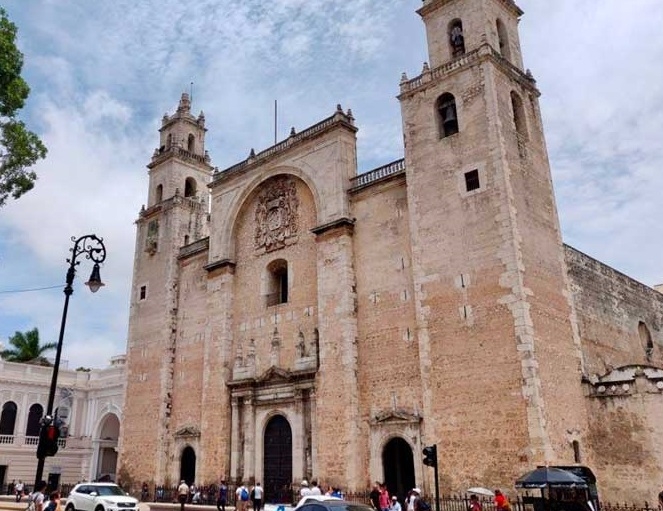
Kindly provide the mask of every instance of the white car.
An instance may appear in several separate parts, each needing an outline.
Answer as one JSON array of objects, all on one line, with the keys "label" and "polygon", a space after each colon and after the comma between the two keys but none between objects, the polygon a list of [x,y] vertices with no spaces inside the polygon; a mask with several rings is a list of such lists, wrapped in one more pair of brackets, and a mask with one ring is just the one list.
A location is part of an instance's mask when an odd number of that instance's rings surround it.
[{"label": "white car", "polygon": [[333,496],[323,495],[307,495],[302,497],[294,508],[295,510],[301,507],[306,504],[318,502],[333,501],[341,501],[342,499]]},{"label": "white car", "polygon": [[116,484],[110,483],[78,483],[71,491],[67,498],[65,511],[137,511],[138,505],[138,500],[130,496]]}]

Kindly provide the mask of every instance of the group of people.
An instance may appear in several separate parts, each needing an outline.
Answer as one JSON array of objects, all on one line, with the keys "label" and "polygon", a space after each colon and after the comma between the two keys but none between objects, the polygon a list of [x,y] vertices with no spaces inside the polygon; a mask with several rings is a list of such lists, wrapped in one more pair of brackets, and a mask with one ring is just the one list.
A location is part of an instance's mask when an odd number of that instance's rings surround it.
[{"label": "group of people", "polygon": [[[300,487],[300,498],[312,495],[323,495],[322,489],[320,487],[316,479],[312,479],[310,487],[307,480],[302,480]],[[339,498],[343,498],[343,494],[340,488],[336,487],[329,486],[327,490],[324,493],[324,495]]]},{"label": "group of people", "polygon": [[377,511],[430,511],[430,505],[421,498],[421,490],[416,487],[409,491],[404,501],[405,510],[401,504],[396,495],[390,496],[385,483],[376,482],[369,495],[371,506]]},{"label": "group of people", "polygon": [[[385,483],[376,482],[369,495],[371,506],[377,511],[430,511],[432,506],[421,497],[421,490],[416,487],[409,491],[402,506],[397,497],[398,496],[390,496]],[[495,511],[511,511],[511,507],[508,498],[498,488],[494,492]],[[477,495],[471,494],[468,511],[482,511],[482,505]]]},{"label": "group of people", "polygon": [[[47,496],[47,482],[41,481],[35,486],[35,490],[27,495],[28,503],[27,511],[61,511],[60,504],[60,493],[57,491],[52,491]],[[21,502],[26,492],[26,487],[20,479],[17,484],[13,484],[13,491],[15,495],[16,503]]]}]

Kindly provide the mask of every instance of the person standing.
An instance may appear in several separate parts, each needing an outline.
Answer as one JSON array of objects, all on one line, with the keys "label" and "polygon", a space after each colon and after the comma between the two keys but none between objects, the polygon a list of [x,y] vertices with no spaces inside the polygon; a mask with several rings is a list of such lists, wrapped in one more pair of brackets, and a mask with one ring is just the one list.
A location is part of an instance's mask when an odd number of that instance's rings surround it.
[{"label": "person standing", "polygon": [[16,502],[20,502],[22,497],[23,497],[24,486],[23,481],[19,479],[18,483],[14,487]]},{"label": "person standing", "polygon": [[253,507],[254,511],[261,511],[264,498],[264,491],[259,482],[258,481],[253,489]]},{"label": "person standing", "polygon": [[322,495],[322,492],[318,485],[317,479],[313,479],[311,482],[312,486],[310,490],[310,495]]},{"label": "person standing", "polygon": [[180,511],[184,511],[186,502],[187,502],[189,494],[189,488],[185,481],[186,480],[181,480],[177,493],[178,493],[178,501],[180,504]]},{"label": "person standing", "polygon": [[390,506],[389,510],[392,511],[402,511],[401,505],[398,500],[397,496],[392,496],[391,500],[392,500],[391,506]]},{"label": "person standing", "polygon": [[225,511],[225,507],[227,502],[227,496],[228,488],[225,480],[221,480],[221,483],[219,487],[219,491],[217,501],[217,511]]},{"label": "person standing", "polygon": [[482,511],[482,506],[476,494],[472,494],[470,497],[470,502],[468,507],[468,511]]},{"label": "person standing", "polygon": [[380,484],[378,502],[379,500],[379,507],[380,511],[389,511],[390,505],[391,505],[390,498],[388,491],[385,484]]},{"label": "person standing", "polygon": [[302,480],[301,485],[300,493],[300,497],[303,497],[311,495],[311,490],[308,485],[308,481],[306,480]]},{"label": "person standing", "polygon": [[375,510],[379,511],[380,507],[379,501],[380,491],[379,486],[380,488],[380,483],[376,482],[373,487],[369,495],[369,498],[372,506]]}]

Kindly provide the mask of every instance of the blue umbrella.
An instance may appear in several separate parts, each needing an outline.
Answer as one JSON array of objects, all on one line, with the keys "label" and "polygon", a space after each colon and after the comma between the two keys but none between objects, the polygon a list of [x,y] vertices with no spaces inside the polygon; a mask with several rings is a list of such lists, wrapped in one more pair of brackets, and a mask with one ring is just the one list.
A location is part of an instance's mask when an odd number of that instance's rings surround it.
[{"label": "blue umbrella", "polygon": [[557,468],[547,467],[540,467],[516,479],[515,484],[516,488],[524,488],[526,489],[552,487],[564,487],[587,488],[585,480],[568,471]]}]

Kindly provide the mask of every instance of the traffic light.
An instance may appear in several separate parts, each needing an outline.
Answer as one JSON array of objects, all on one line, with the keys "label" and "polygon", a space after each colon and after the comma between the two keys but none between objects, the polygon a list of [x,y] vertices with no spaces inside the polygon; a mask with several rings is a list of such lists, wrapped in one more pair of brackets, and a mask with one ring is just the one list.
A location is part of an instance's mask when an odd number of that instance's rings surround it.
[{"label": "traffic light", "polygon": [[428,466],[433,467],[437,467],[437,449],[436,445],[431,445],[433,446],[428,446],[424,447],[423,452],[422,450],[424,456],[423,463]]},{"label": "traffic light", "polygon": [[58,450],[58,441],[60,434],[59,428],[54,424],[53,423],[42,426],[39,437],[39,442],[37,448],[37,458],[42,459],[49,456],[54,456]]}]

